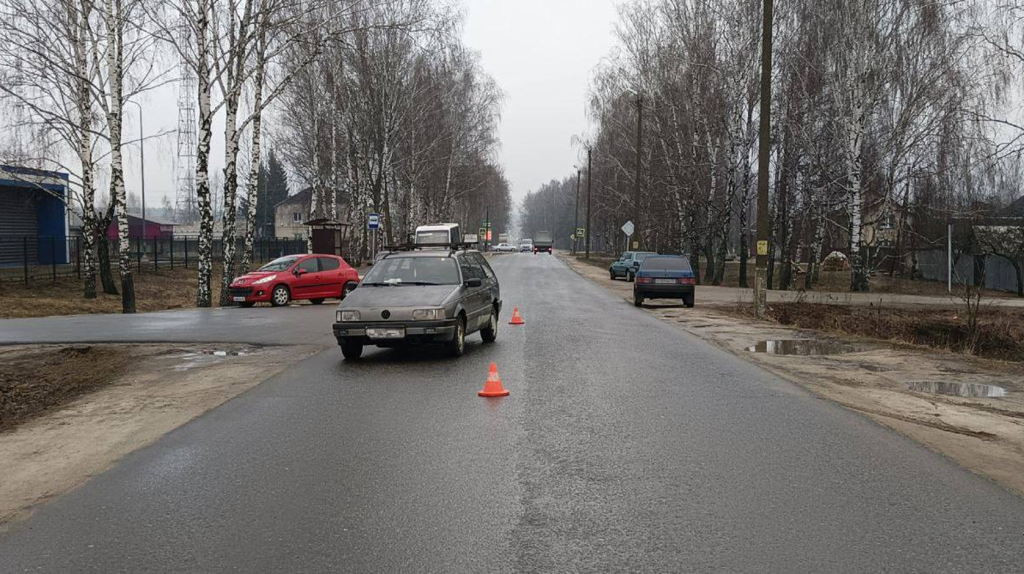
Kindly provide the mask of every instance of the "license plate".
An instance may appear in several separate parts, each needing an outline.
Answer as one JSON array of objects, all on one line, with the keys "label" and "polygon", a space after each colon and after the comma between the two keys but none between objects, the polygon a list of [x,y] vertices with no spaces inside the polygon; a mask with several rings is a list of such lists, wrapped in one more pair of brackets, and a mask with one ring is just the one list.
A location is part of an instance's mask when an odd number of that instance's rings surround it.
[{"label": "license plate", "polygon": [[368,337],[372,339],[401,339],[405,337],[405,333],[404,329],[398,328],[369,328],[366,332]]},{"label": "license plate", "polygon": [[676,284],[676,280],[674,279],[655,279],[655,284]]},{"label": "license plate", "polygon": [[233,297],[233,299],[234,302],[244,302],[246,301],[246,297],[242,296],[237,296]]}]

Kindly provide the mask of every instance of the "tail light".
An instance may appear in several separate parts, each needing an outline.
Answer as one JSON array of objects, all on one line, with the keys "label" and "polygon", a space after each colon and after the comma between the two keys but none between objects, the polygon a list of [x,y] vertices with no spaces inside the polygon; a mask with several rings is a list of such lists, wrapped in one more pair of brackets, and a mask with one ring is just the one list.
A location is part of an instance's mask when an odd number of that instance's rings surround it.
[{"label": "tail light", "polygon": [[679,284],[684,285],[694,285],[695,283],[695,279],[693,278],[686,277],[682,277],[678,279]]},{"label": "tail light", "polygon": [[653,283],[653,278],[649,277],[637,277],[635,281],[639,284],[649,284]]}]

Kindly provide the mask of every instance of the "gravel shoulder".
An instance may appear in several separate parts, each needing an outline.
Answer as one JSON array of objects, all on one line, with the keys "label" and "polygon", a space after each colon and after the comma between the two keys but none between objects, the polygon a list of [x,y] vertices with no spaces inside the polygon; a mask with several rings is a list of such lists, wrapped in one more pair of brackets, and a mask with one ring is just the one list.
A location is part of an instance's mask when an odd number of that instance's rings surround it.
[{"label": "gravel shoulder", "polygon": [[[682,330],[708,340],[750,362],[889,427],[1024,496],[1024,367],[1019,363],[998,361],[876,340],[841,336],[791,328],[740,317],[726,310],[741,301],[744,290],[697,287],[697,307],[689,309],[672,302],[653,301],[644,305],[646,311]],[[750,348],[763,340],[817,339],[857,345],[856,352],[814,356],[785,356],[750,352]],[[912,384],[938,382],[994,385],[1005,388],[1008,393],[1003,399],[937,395],[910,390]],[[632,283],[610,280],[604,269],[562,255],[566,265],[585,277],[631,302]]]},{"label": "gravel shoulder", "polygon": [[[53,400],[39,409],[33,399],[42,395],[38,385],[25,385],[18,400],[34,411],[9,423],[0,435],[0,461],[4,461],[0,486],[0,531],[8,523],[28,516],[34,506],[71,490],[112,466],[119,459],[284,370],[290,365],[320,350],[318,346],[262,347],[247,345],[137,344],[97,345],[10,346],[0,349],[0,358],[5,365],[34,360],[47,351],[64,351],[97,359],[74,367],[91,371],[78,378],[89,384],[79,385],[66,400]],[[67,381],[69,365],[61,365],[59,375],[49,379],[54,385]],[[8,392],[18,385],[8,384]]]}]

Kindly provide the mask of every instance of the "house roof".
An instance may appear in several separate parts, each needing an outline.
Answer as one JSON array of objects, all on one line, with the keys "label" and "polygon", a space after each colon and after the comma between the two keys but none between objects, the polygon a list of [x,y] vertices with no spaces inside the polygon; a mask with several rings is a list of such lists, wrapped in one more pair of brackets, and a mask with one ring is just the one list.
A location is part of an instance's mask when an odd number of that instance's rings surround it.
[{"label": "house roof", "polygon": [[[280,206],[299,204],[306,206],[310,204],[312,197],[312,187],[307,187],[274,205],[275,209]],[[339,205],[347,201],[348,197],[348,194],[339,190],[337,194],[336,199]]]},{"label": "house roof", "polygon": [[1024,217],[1024,195],[1011,203],[999,212],[1000,217]]}]

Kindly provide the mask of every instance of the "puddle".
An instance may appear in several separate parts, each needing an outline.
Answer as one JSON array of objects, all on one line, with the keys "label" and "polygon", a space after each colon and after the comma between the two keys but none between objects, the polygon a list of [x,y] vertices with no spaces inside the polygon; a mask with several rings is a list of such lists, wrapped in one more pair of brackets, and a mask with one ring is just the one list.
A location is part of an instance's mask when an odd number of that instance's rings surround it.
[{"label": "puddle", "polygon": [[916,392],[971,398],[1002,398],[1007,396],[1007,390],[999,386],[969,383],[942,382],[915,382],[907,384],[909,389]]},{"label": "puddle", "polygon": [[799,339],[795,340],[778,340],[762,341],[748,348],[749,352],[779,355],[806,356],[819,356],[852,353],[866,351],[868,347],[832,341],[824,341],[809,339]]},{"label": "puddle", "polygon": [[214,364],[221,358],[228,357],[240,357],[247,356],[247,352],[237,351],[211,350],[198,350],[196,351],[188,352],[172,357],[182,362],[174,366],[174,371],[183,371]]}]

